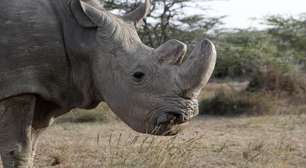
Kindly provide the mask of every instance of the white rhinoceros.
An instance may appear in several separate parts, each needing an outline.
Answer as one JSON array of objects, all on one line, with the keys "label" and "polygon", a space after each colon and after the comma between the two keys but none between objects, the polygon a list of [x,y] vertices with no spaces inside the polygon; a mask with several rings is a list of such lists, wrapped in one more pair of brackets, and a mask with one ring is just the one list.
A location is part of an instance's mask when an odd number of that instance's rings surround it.
[{"label": "white rhinoceros", "polygon": [[96,107],[99,102],[105,101],[110,107],[125,123],[138,132],[160,135],[175,135],[178,131],[177,127],[189,120],[198,113],[197,97],[211,75],[215,65],[216,57],[216,52],[213,44],[207,40],[200,41],[187,59],[183,59],[187,49],[185,44],[176,40],[170,40],[156,49],[151,48],[142,43],[134,27],[148,14],[150,7],[149,0],[130,13],[124,16],[117,16],[106,11],[97,0],[2,0],[0,4],[0,109],[0,153],[5,168],[15,167],[22,168],[32,167],[32,161],[36,143],[40,132],[49,126],[52,119],[69,111],[74,108],[84,108],[88,109]]}]

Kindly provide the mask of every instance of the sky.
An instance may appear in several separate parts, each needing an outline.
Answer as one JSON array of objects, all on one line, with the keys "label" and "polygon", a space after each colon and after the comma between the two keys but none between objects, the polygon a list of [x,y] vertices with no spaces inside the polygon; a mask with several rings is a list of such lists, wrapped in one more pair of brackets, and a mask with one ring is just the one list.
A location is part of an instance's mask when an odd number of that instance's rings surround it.
[{"label": "sky", "polygon": [[[221,16],[226,15],[227,17],[223,20],[226,28],[250,28],[248,27],[262,28],[263,26],[259,23],[261,22],[259,19],[269,15],[281,14],[287,16],[296,16],[302,13],[306,13],[306,0],[216,0],[208,2],[201,2],[201,0],[196,5],[199,7],[208,8],[208,12],[205,13],[211,16]],[[187,12],[189,13],[193,13],[202,12],[192,9]],[[258,18],[255,21],[254,18]]]}]

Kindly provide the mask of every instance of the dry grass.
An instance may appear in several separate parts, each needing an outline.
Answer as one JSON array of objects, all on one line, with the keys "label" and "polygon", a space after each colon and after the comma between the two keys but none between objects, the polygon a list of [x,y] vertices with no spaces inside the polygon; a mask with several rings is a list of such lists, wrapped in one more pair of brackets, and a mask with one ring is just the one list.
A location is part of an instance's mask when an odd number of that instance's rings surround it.
[{"label": "dry grass", "polygon": [[236,167],[243,168],[251,167],[258,168],[304,167],[306,164],[306,115],[289,115],[287,116],[269,116],[242,118],[216,118],[203,116],[191,122],[187,129],[177,136],[173,137],[155,137],[136,133],[119,121],[110,122],[105,124],[91,123],[68,123],[55,125],[45,132],[38,146],[38,152],[36,158],[36,167],[73,168],[132,168],[154,168],[158,167],[163,168],[178,168],[182,167],[187,168],[191,167],[220,168]]}]

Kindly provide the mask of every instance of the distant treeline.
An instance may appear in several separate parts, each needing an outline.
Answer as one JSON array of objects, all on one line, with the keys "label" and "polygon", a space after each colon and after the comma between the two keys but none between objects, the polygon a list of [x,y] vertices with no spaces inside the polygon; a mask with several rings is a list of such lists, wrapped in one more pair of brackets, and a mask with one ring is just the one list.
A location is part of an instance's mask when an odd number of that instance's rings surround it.
[{"label": "distant treeline", "polygon": [[299,18],[276,16],[267,17],[263,22],[269,26],[266,30],[257,31],[259,30],[238,30],[230,32],[221,32],[214,35],[217,42],[217,46],[219,58],[218,65],[216,70],[215,77],[235,77],[239,76],[250,77],[257,74],[260,71],[267,71],[272,68],[285,73],[289,71],[301,71],[305,70],[306,56],[306,16],[302,14]]},{"label": "distant treeline", "polygon": [[[297,17],[269,16],[263,19],[263,23],[269,27],[264,30],[245,29],[233,30],[222,30],[222,19],[225,17],[206,17],[198,14],[185,16],[184,11],[190,6],[191,0],[180,0],[176,1],[170,0],[154,0],[152,6],[151,13],[147,19],[145,19],[142,27],[139,31],[140,36],[147,45],[154,47],[158,46],[170,39],[174,38],[182,41],[192,46],[196,40],[207,37],[211,39],[216,43],[218,52],[218,59],[216,69],[214,75],[215,78],[251,78],[262,71],[268,71],[272,69],[276,71],[286,72],[299,69],[300,70],[305,69],[306,57],[306,15],[301,15]],[[138,0],[104,0],[105,7],[109,9],[114,9],[122,13],[127,13],[135,8],[140,1]]]}]

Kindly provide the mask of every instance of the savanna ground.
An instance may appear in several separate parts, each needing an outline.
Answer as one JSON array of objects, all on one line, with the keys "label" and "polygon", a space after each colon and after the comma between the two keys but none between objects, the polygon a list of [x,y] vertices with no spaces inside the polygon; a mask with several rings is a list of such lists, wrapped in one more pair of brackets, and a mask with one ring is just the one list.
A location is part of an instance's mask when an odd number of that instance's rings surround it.
[{"label": "savanna ground", "polygon": [[191,122],[187,129],[175,137],[155,137],[137,134],[120,122],[112,122],[105,124],[90,123],[84,124],[63,124],[55,125],[44,134],[39,144],[39,148],[36,159],[36,167],[71,167],[75,168],[92,167],[129,167],[158,168],[156,167],[169,168],[186,168],[190,167],[217,168],[222,167],[226,168],[233,167],[239,167],[244,168],[248,167],[277,168],[297,167],[302,168],[306,166],[306,115],[289,115],[287,116],[275,116],[253,117],[230,118],[202,116]]},{"label": "savanna ground", "polygon": [[[285,105],[291,110],[298,110],[299,112],[290,114],[258,115],[226,115],[220,116],[204,114],[196,118],[188,124],[187,128],[177,136],[171,137],[158,137],[140,134],[134,132],[109,112],[105,106],[100,107],[101,112],[94,111],[88,112],[73,112],[62,118],[44,133],[39,142],[37,154],[35,158],[35,167],[74,168],[111,168],[115,167],[140,168],[186,168],[190,167],[217,168],[237,168],[284,168],[291,167],[302,168],[306,166],[306,114],[302,112],[305,108],[303,105],[295,108]],[[210,84],[204,92],[204,98],[213,97],[218,91],[239,92],[246,88],[247,83],[232,83],[230,84]],[[254,103],[254,99],[250,102]]]}]

